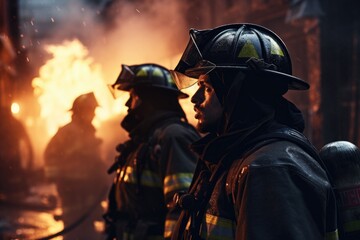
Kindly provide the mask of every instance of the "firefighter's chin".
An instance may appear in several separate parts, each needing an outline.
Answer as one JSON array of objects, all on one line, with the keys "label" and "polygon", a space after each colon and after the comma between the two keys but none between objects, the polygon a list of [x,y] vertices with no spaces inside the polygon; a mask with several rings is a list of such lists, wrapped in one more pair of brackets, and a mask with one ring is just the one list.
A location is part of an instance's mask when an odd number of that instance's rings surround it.
[{"label": "firefighter's chin", "polygon": [[197,113],[198,114],[194,114],[196,115],[194,116],[196,120],[197,118],[197,124],[199,125],[200,123],[200,126],[203,122],[203,117],[202,119],[201,114]]},{"label": "firefighter's chin", "polygon": [[206,133],[208,132],[205,125],[204,124],[203,119],[199,118],[198,117],[197,121],[198,119],[196,127],[199,132],[202,133]]}]

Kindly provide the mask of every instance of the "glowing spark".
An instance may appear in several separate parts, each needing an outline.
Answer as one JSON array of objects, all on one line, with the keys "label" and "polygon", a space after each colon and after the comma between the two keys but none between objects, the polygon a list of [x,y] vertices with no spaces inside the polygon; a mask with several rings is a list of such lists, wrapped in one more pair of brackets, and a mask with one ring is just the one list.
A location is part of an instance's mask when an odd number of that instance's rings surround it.
[{"label": "glowing spark", "polygon": [[20,111],[20,105],[18,103],[14,102],[13,104],[12,102],[11,108],[11,112],[14,114],[18,114]]},{"label": "glowing spark", "polygon": [[51,17],[50,20],[51,18],[51,22],[55,22],[54,18]]},{"label": "glowing spark", "polygon": [[141,13],[140,10],[136,9],[136,11],[140,14]]}]

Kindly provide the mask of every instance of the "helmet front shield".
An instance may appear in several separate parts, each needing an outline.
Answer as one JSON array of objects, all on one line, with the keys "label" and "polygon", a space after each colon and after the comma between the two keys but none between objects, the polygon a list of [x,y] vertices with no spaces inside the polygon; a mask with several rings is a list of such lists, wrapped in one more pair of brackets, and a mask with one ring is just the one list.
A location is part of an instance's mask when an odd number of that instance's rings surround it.
[{"label": "helmet front shield", "polygon": [[122,69],[115,83],[114,83],[110,85],[109,83],[108,87],[112,95],[115,99],[119,97],[121,94],[119,90],[122,90],[126,91],[130,89],[132,85],[132,83],[135,79],[135,74],[131,68],[128,65],[122,64]]},{"label": "helmet front shield", "polygon": [[128,90],[132,86],[133,82],[135,79],[135,74],[131,68],[129,66],[122,64],[122,70],[119,75],[115,83],[111,85],[114,89],[124,90]]},{"label": "helmet front shield", "polygon": [[191,28],[190,33],[190,38],[187,46],[178,64],[174,70],[170,71],[173,78],[175,82],[179,89],[187,88],[193,85],[197,82],[199,75],[207,74],[214,69],[216,65],[210,61],[204,60],[200,50],[196,42],[196,33],[199,32]]}]

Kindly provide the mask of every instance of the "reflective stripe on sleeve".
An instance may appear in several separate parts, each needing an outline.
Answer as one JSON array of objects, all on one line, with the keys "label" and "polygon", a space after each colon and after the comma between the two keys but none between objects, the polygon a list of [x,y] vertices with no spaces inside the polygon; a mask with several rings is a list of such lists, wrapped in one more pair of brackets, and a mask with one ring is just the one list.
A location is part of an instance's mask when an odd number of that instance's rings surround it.
[{"label": "reflective stripe on sleeve", "polygon": [[190,185],[193,177],[193,174],[191,173],[179,173],[177,174],[169,175],[165,177],[164,182],[164,194],[166,195],[167,193],[175,191],[189,188]]},{"label": "reflective stripe on sleeve", "polygon": [[208,214],[206,214],[207,235],[206,239],[213,240],[220,240],[235,239],[235,222],[231,220]]},{"label": "reflective stripe on sleeve", "polygon": [[[161,188],[162,186],[160,178],[157,174],[148,170],[144,170],[141,174],[141,185],[151,187],[159,187]],[[124,182],[133,183],[137,183],[137,178],[136,173],[132,167],[126,167],[126,170],[124,178]],[[123,170],[120,175],[121,178],[124,174]]]}]

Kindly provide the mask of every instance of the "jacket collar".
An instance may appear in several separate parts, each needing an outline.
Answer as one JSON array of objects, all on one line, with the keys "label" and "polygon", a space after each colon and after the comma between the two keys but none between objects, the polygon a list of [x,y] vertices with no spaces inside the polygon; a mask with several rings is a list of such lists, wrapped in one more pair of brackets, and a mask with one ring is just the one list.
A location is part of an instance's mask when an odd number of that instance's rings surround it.
[{"label": "jacket collar", "polygon": [[283,127],[283,125],[278,124],[275,122],[267,120],[253,125],[245,129],[241,129],[237,130],[218,136],[215,134],[211,133],[205,136],[191,145],[191,149],[197,154],[199,155],[200,160],[204,161],[208,163],[212,163],[216,164],[226,155],[235,150],[237,155],[241,155],[241,152],[246,150],[248,143],[253,139],[259,136],[270,132],[276,129]]}]

